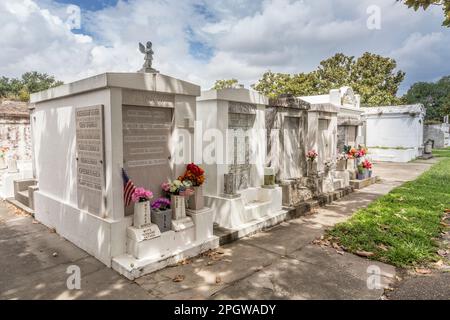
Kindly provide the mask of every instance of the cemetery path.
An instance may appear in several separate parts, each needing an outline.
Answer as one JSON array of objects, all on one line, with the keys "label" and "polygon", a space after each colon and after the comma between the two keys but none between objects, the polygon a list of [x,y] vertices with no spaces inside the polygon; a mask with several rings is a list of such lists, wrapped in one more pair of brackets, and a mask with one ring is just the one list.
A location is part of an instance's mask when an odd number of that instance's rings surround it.
[{"label": "cemetery path", "polygon": [[[400,164],[378,164],[376,173],[382,177],[381,182],[351,194],[323,208],[318,209],[314,214],[286,222],[251,237],[245,238],[193,259],[174,267],[170,267],[132,281],[127,280],[86,253],[28,216],[22,215],[4,202],[0,202],[0,281],[0,299],[380,299],[384,289],[367,289],[368,266],[378,266],[381,273],[381,285],[386,286],[394,282],[396,270],[393,266],[368,260],[346,253],[338,253],[334,248],[324,248],[310,243],[324,233],[325,229],[345,220],[354,212],[407,180],[412,180],[431,166],[436,160]],[[73,264],[81,268],[81,290],[71,290],[67,289],[67,268]],[[183,278],[181,282],[174,282],[175,278]]]}]

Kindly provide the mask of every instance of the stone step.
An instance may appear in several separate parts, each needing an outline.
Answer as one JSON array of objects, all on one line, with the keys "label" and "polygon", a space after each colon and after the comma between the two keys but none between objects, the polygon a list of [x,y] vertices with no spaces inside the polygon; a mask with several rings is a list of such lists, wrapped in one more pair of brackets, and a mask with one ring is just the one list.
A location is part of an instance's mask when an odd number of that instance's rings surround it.
[{"label": "stone step", "polygon": [[16,200],[26,206],[29,207],[29,195],[28,190],[23,190],[25,191],[18,191],[15,196],[15,200]]},{"label": "stone step", "polygon": [[344,187],[344,180],[342,179],[335,179],[337,178],[333,179],[333,185],[335,190],[340,189]]}]

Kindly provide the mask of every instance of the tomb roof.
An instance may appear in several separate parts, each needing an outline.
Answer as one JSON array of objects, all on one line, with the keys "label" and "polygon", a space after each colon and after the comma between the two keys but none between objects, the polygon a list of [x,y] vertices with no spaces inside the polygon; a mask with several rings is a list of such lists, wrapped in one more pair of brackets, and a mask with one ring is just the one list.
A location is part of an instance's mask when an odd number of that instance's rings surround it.
[{"label": "tomb roof", "polygon": [[29,106],[27,102],[17,101],[8,100],[4,100],[0,102],[0,117],[22,117],[24,118],[29,117]]},{"label": "tomb roof", "polygon": [[159,73],[142,73],[104,73],[43,91],[32,94],[30,99],[31,103],[38,103],[43,101],[55,99],[83,93],[108,88],[120,88],[153,92],[195,96],[200,96],[200,86]]},{"label": "tomb roof", "polygon": [[365,116],[370,116],[386,114],[387,115],[397,115],[401,114],[418,115],[425,115],[426,110],[422,104],[415,104],[413,105],[408,105],[390,106],[368,107],[363,108]]},{"label": "tomb roof", "polygon": [[196,101],[218,100],[231,101],[236,102],[257,104],[264,105],[269,105],[269,99],[265,96],[256,91],[244,88],[228,88],[217,90],[213,89],[204,91],[201,92],[201,96]]}]

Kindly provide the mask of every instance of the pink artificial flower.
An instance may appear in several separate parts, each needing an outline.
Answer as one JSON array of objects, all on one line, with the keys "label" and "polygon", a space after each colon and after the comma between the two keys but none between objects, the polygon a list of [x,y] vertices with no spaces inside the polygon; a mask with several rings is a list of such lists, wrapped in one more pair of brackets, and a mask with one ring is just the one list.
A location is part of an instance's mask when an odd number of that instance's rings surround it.
[{"label": "pink artificial flower", "polygon": [[165,182],[161,184],[161,187],[163,191],[168,192],[170,191],[170,183],[166,182]]},{"label": "pink artificial flower", "polygon": [[153,197],[153,193],[150,191],[140,187],[135,189],[132,195],[132,201],[135,202],[145,201],[149,200]]}]

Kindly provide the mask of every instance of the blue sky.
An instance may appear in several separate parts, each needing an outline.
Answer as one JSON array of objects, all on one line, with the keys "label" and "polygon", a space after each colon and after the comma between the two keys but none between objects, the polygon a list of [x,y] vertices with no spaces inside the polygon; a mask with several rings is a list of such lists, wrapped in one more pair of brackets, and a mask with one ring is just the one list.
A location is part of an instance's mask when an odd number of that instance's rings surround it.
[{"label": "blue sky", "polygon": [[81,8],[86,10],[95,11],[103,9],[107,7],[115,6],[117,4],[118,0],[90,0],[92,1],[86,0],[57,0],[56,2],[63,4],[72,4],[77,5]]},{"label": "blue sky", "polygon": [[[66,82],[108,71],[137,71],[143,63],[143,57],[138,50],[138,42],[153,41],[155,54],[155,67],[162,72],[200,85],[205,89],[210,88],[216,79],[236,78],[247,87],[257,81],[265,71],[295,73],[313,71],[321,61],[338,52],[358,57],[367,51],[396,59],[399,68],[407,73],[401,88],[403,94],[415,81],[434,81],[450,73],[450,28],[442,27],[443,13],[439,8],[415,12],[395,0],[221,0],[102,0],[98,1],[78,0],[1,0],[0,5],[0,32],[2,32],[0,58],[0,75],[16,77],[29,70],[36,70],[49,73]],[[79,6],[81,10],[81,29],[69,29],[67,7],[71,4]],[[380,14],[380,29],[370,29],[366,25],[375,2]]]}]

